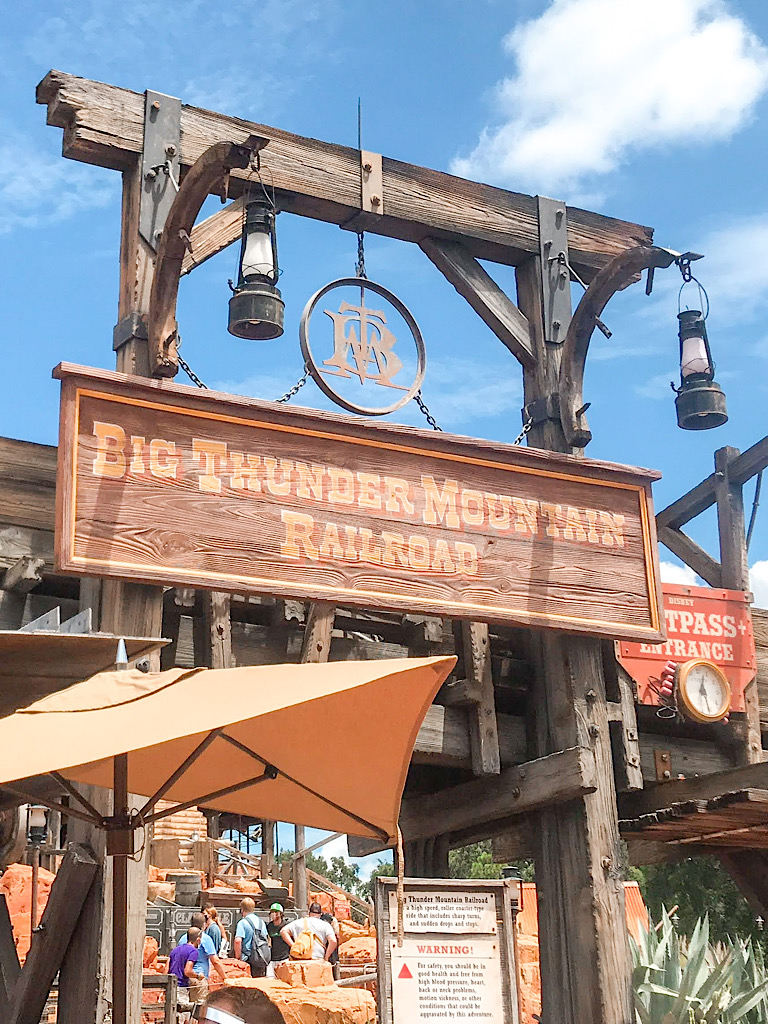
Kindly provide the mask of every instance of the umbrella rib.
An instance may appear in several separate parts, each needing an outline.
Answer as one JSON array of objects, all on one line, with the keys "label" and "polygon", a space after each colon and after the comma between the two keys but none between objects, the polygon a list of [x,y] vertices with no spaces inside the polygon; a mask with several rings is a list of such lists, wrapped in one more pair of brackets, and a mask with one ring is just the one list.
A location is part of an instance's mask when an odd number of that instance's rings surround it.
[{"label": "umbrella rib", "polygon": [[188,801],[166,808],[145,817],[141,815],[142,824],[146,825],[160,819],[197,805],[202,805],[226,795],[234,793],[253,786],[263,781],[272,780],[276,777],[277,771],[267,764],[267,769],[262,775],[192,799]]},{"label": "umbrella rib", "polygon": [[222,738],[237,749],[250,756],[258,762],[268,767],[273,767],[276,772],[288,781],[292,783],[336,810],[344,814],[373,832],[379,837],[389,842],[390,838],[387,832],[374,824],[340,805],[280,769],[275,767],[238,740],[222,732]]},{"label": "umbrella rib", "polygon": [[142,818],[146,818],[147,814],[178,780],[205,751],[222,732],[222,729],[215,729],[210,732],[175,771],[146,802],[139,812]]},{"label": "umbrella rib", "polygon": [[14,795],[20,797],[25,801],[34,804],[39,804],[60,812],[64,815],[76,818],[103,828],[103,816],[95,817],[74,807],[68,806],[45,797],[30,794],[21,789],[3,783],[1,788]]},{"label": "umbrella rib", "polygon": [[86,811],[93,815],[95,819],[100,820],[102,816],[98,810],[65,778],[58,772],[52,771],[48,773],[71,797],[77,800]]}]

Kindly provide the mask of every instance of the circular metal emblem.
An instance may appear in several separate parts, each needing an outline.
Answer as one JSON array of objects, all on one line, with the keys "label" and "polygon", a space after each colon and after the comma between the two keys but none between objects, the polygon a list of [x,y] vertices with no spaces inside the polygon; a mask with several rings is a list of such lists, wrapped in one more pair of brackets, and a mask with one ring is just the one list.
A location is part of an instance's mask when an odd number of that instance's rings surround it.
[{"label": "circular metal emblem", "polygon": [[[426,367],[425,347],[418,325],[407,307],[388,289],[364,278],[351,277],[331,281],[312,296],[304,309],[300,324],[300,342],[306,365],[313,379],[327,397],[350,412],[372,416],[385,415],[401,408],[415,396],[421,387]],[[398,394],[388,405],[365,405],[355,397],[361,387],[368,397],[382,387]],[[310,325],[319,307],[328,319],[316,324],[310,338]],[[373,293],[392,307],[387,312],[380,301],[368,305],[366,292]],[[332,302],[328,297],[330,292],[339,292]]]}]

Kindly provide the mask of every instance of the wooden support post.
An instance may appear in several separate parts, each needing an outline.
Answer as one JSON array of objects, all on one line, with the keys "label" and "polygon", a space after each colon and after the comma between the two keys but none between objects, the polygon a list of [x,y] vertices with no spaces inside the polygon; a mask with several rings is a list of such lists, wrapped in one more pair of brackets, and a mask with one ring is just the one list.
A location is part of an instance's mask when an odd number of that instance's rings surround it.
[{"label": "wooden support post", "polygon": [[21,970],[14,939],[14,935],[11,921],[7,906],[5,894],[0,894],[0,1020],[7,1021],[10,1011],[10,1004],[14,989],[20,975]]},{"label": "wooden support post", "polygon": [[97,870],[97,862],[87,849],[74,844],[69,848],[52,888],[40,927],[33,937],[27,960],[14,988],[9,1015],[3,1020],[8,1024],[31,1024],[40,1020],[53,982],[61,963]]},{"label": "wooden support post", "polygon": [[[128,858],[122,855],[112,857],[113,873],[113,943],[112,976],[113,985],[112,1016],[113,1024],[128,1024],[128,1005],[129,1001],[128,982]],[[128,758],[125,754],[114,756],[114,815],[128,814]]]},{"label": "wooden support post", "polygon": [[235,667],[232,652],[231,620],[230,616],[231,600],[229,593],[215,592],[198,592],[198,596],[202,603],[202,615],[193,619],[194,656],[196,665],[218,669]]},{"label": "wooden support post", "polygon": [[[715,452],[715,485],[723,588],[748,591],[750,589],[742,488],[741,484],[730,479],[730,467],[740,454],[737,448],[725,447]],[[753,679],[745,688],[745,715],[744,728],[741,738],[741,762],[748,764],[763,761],[757,681]]]},{"label": "wooden support post", "polygon": [[[334,605],[324,602],[315,602],[310,606],[302,646],[301,663],[317,663],[326,662],[329,657],[335,612]],[[293,867],[294,899],[298,907],[307,907],[309,894],[307,879],[306,857],[302,856],[295,859]],[[302,850],[306,847],[304,826],[295,825],[295,852]]]},{"label": "wooden support post", "polygon": [[491,656],[488,625],[483,623],[462,622],[462,631],[465,671],[471,689],[476,689],[479,699],[469,710],[470,744],[473,773],[480,776],[498,774],[501,770],[498,733],[491,663]]},{"label": "wooden support post", "polygon": [[[535,742],[539,756],[578,745],[591,746],[595,761],[595,791],[572,802],[538,813],[536,864],[539,893],[539,926],[544,1019],[561,1024],[627,1024],[632,1020],[629,952],[626,933],[623,884],[620,871],[621,854],[600,641],[559,635],[549,632],[534,637],[534,657],[538,667],[534,699],[536,712]],[[517,269],[518,306],[530,322],[538,363],[524,372],[526,406],[558,393],[561,346],[544,341],[541,260],[535,256]],[[569,451],[559,420],[546,417],[533,424],[527,440],[529,445],[556,451]]]},{"label": "wooden support post", "polygon": [[274,878],[276,869],[275,844],[276,822],[272,820],[262,820],[262,850],[266,863],[266,871],[269,876]]}]

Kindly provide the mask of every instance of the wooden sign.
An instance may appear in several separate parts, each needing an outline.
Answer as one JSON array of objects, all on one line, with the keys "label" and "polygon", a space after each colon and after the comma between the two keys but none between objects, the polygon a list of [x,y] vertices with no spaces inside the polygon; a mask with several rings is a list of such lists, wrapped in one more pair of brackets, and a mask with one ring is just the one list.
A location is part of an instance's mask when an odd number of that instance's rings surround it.
[{"label": "wooden sign", "polygon": [[397,938],[397,879],[379,877],[375,891],[377,934],[378,1000],[379,1020],[384,1024],[417,1024],[421,1022],[467,1024],[484,1020],[498,1024],[518,1024],[517,969],[514,941],[515,916],[519,908],[519,885],[512,881],[492,880],[404,879],[403,938]]},{"label": "wooden sign", "polygon": [[652,641],[663,640],[651,489],[653,472],[443,434],[372,423],[334,415],[63,364],[53,373],[62,380],[56,535],[57,569],[82,575],[114,576],[151,583],[271,594],[361,606],[553,628],[596,635]]},{"label": "wooden sign", "polygon": [[731,686],[733,711],[744,712],[744,689],[756,674],[756,652],[749,605],[750,595],[744,592],[704,587],[664,584],[662,588],[667,641],[662,644],[623,642],[616,644],[618,659],[637,685],[639,703],[658,707],[661,703],[658,691],[660,671],[669,660],[681,664],[698,658],[709,661],[722,668]]}]

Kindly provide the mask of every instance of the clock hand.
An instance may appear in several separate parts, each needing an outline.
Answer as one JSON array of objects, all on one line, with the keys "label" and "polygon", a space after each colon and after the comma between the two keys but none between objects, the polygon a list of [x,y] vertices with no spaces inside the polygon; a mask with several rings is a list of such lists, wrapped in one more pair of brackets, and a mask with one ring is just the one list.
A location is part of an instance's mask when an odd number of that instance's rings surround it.
[{"label": "clock hand", "polygon": [[700,695],[703,697],[706,704],[707,711],[711,711],[710,705],[709,703],[708,696],[703,680],[700,686]]}]

